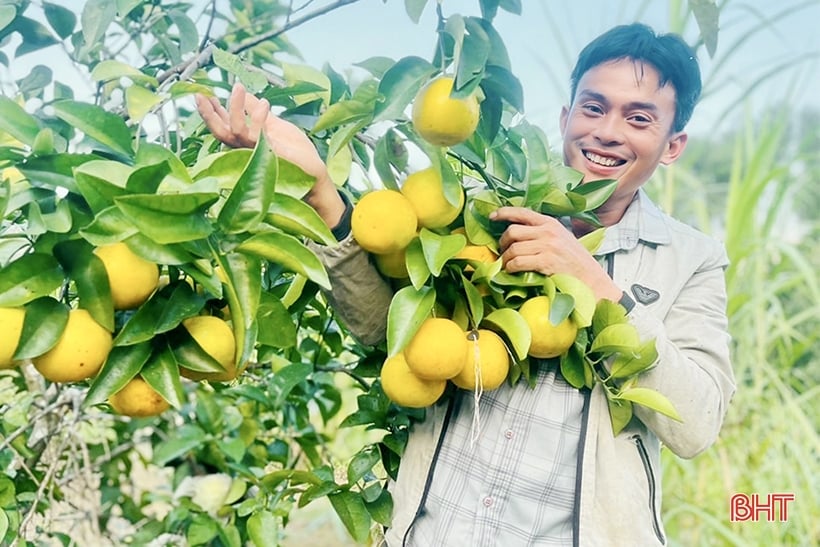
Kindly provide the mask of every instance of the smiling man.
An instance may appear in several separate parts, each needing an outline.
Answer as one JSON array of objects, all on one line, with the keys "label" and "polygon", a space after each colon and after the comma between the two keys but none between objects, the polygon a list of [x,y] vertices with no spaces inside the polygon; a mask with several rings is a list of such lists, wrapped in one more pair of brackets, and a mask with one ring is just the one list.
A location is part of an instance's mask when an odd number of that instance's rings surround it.
[{"label": "smiling man", "polygon": [[[683,419],[679,422],[636,406],[632,420],[617,436],[612,433],[606,394],[599,383],[591,391],[569,387],[553,363],[542,363],[533,390],[522,382],[485,392],[480,400],[481,435],[471,438],[475,407],[472,393],[464,392],[428,409],[425,421],[412,426],[396,484],[390,484],[395,510],[385,538],[388,546],[650,546],[668,543],[661,520],[660,444],[683,458],[694,457],[716,440],[735,386],[729,358],[724,270],[728,262],[722,244],[659,211],[641,188],[659,165],[674,163],[687,145],[684,130],[701,90],[700,70],[692,50],[676,35],[658,35],[642,24],[618,26],[592,41],[581,53],[572,75],[572,103],[561,111],[564,163],[582,172],[585,180],[618,179],[616,191],[596,213],[607,228],[604,242],[593,256],[576,239],[593,227],[576,222],[569,231],[559,220],[525,208],[503,207],[494,212],[495,219],[510,223],[499,241],[506,270],[572,274],[591,286],[597,298],[622,302],[642,339],[655,339],[659,356],[656,366],[642,376],[639,384],[665,394]],[[327,295],[351,331],[366,343],[377,343],[384,335],[385,316],[393,291],[349,232],[350,206],[341,199],[307,136],[270,113],[268,105],[236,87],[228,111],[212,99],[198,98],[199,112],[215,136],[228,144],[252,147],[261,129],[276,152],[318,179],[306,199],[336,233],[339,245],[315,248],[328,269],[334,289]]]}]

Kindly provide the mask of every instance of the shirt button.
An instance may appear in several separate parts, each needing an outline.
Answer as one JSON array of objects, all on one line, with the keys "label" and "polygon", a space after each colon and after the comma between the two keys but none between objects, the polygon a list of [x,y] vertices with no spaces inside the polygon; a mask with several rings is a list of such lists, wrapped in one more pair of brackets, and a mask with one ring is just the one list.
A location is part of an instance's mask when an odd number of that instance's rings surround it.
[{"label": "shirt button", "polygon": [[483,503],[485,507],[489,507],[492,506],[493,502],[493,501],[492,497],[488,496],[483,499]]},{"label": "shirt button", "polygon": [[509,440],[513,439],[514,435],[514,431],[510,429],[509,429],[504,432],[504,434],[505,438]]}]

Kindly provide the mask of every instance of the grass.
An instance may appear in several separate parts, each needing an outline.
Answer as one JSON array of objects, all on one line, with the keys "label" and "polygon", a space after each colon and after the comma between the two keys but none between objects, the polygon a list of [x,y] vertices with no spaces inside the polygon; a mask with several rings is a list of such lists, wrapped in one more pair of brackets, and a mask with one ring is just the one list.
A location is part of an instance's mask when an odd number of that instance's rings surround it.
[{"label": "grass", "polygon": [[[784,119],[756,124],[750,118],[736,139],[729,181],[717,187],[723,198],[712,202],[726,205],[724,212],[711,210],[704,217],[725,219],[716,229],[725,241],[732,264],[727,271],[733,361],[738,387],[719,440],[713,448],[692,461],[681,460],[664,452],[664,490],[665,524],[674,545],[816,545],[820,537],[817,521],[819,483],[816,474],[820,444],[817,419],[820,414],[817,362],[820,331],[820,296],[816,255],[818,223],[814,218],[801,219],[798,237],[790,237],[783,228],[794,224],[794,205],[810,182],[809,177],[794,178],[791,166],[801,163],[799,154],[788,154]],[[734,493],[756,494],[794,493],[786,522],[730,522],[729,501]],[[676,177],[665,176],[654,192],[666,199],[667,208],[676,202],[667,198],[677,191],[667,186],[679,183],[690,188],[692,172]],[[677,192],[688,196],[685,207],[690,211],[709,210],[709,192]],[[692,205],[692,195],[702,195],[702,203]]]}]

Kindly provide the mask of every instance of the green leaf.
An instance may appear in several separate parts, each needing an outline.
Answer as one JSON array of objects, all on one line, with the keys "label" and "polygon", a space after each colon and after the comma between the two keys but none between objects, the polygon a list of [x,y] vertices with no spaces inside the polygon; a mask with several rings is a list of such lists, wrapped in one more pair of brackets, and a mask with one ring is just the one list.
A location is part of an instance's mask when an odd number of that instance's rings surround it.
[{"label": "green leaf", "polygon": [[68,307],[51,297],[45,296],[36,299],[28,303],[25,308],[25,317],[20,339],[13,358],[17,360],[29,359],[43,354],[49,350],[58,342],[67,322],[69,313]]},{"label": "green leaf", "polygon": [[579,241],[590,254],[594,254],[603,242],[606,232],[606,228],[602,227],[589,232],[578,239]]},{"label": "green leaf", "polygon": [[238,148],[227,151],[209,154],[200,159],[190,170],[191,175],[195,181],[206,178],[215,178],[218,182],[219,188],[233,188],[235,185],[241,173],[248,164],[253,153],[253,149],[243,148]]},{"label": "green leaf", "polygon": [[633,387],[622,390],[618,395],[619,399],[630,401],[634,403],[639,404],[673,419],[680,422],[682,421],[680,416],[668,398],[657,391],[649,388],[636,387]]},{"label": "green leaf", "polygon": [[[17,14],[17,9],[12,5],[4,5],[0,7],[0,30],[5,28],[14,21]],[[4,537],[5,534],[1,534],[0,538]]]},{"label": "green leaf", "polygon": [[404,110],[411,102],[418,91],[436,70],[434,66],[424,59],[414,56],[409,56],[399,60],[386,72],[380,81],[378,91],[384,97],[384,101],[376,104],[374,111],[374,122],[404,118]]},{"label": "green leaf", "polygon": [[243,242],[237,247],[238,251],[255,255],[280,265],[290,271],[301,274],[326,289],[330,290],[330,282],[324,267],[316,255],[296,238],[287,234],[274,232],[266,232],[252,236]]},{"label": "green leaf", "polygon": [[82,164],[74,169],[74,176],[78,190],[88,203],[94,213],[98,213],[114,204],[115,198],[126,195],[128,193],[125,187],[128,178],[133,171],[130,167],[116,161],[102,160],[94,160]]},{"label": "green leaf", "polygon": [[337,242],[327,225],[313,208],[302,200],[284,194],[276,193],[264,220],[268,223],[292,235],[304,236],[324,245],[333,245]]},{"label": "green leaf", "polygon": [[137,168],[128,176],[125,186],[128,191],[134,193],[142,193],[151,194],[155,193],[160,184],[166,175],[170,173],[172,167],[165,161],[154,164],[143,165]]},{"label": "green leaf", "polygon": [[344,491],[336,494],[332,494],[328,496],[332,506],[355,541],[362,543],[366,541],[370,534],[371,518],[360,495],[357,493],[349,491]]},{"label": "green leaf", "polygon": [[221,373],[225,372],[225,368],[209,354],[203,349],[199,345],[193,338],[184,326],[181,326],[168,335],[167,341],[172,355],[171,356],[178,366],[197,372],[212,373]]},{"label": "green leaf", "polygon": [[59,263],[54,257],[41,253],[29,253],[15,260],[0,270],[0,306],[6,306],[10,307],[23,305],[37,298],[49,295],[62,285],[66,274],[61,268]]},{"label": "green leaf", "polygon": [[404,171],[407,165],[409,155],[407,147],[397,131],[391,127],[379,138],[376,144],[374,152],[374,165],[379,176],[383,184],[386,188],[397,190],[399,189],[395,173]]},{"label": "green leaf", "polygon": [[253,230],[261,221],[269,209],[273,198],[275,186],[278,174],[278,165],[276,156],[268,145],[266,139],[259,139],[253,153],[218,216],[218,224],[228,233],[235,233]]},{"label": "green leaf", "polygon": [[585,374],[584,372],[585,362],[583,354],[573,345],[569,351],[564,354],[560,360],[560,370],[563,377],[569,384],[577,389],[581,389],[585,384]]},{"label": "green leaf", "polygon": [[610,414],[610,418],[613,435],[617,436],[630,421],[633,414],[632,403],[628,401],[614,398],[608,396],[608,405]]},{"label": "green leaf", "polygon": [[387,340],[388,356],[392,356],[401,352],[416,332],[424,320],[429,317],[435,303],[436,293],[431,287],[423,287],[417,290],[412,286],[407,286],[396,292],[392,299],[388,310],[387,329]]},{"label": "green leaf", "polygon": [[93,254],[93,247],[83,240],[66,240],[58,243],[54,248],[54,255],[74,282],[76,287],[80,307],[86,309],[97,322],[112,333],[115,327],[113,304],[111,298],[108,276],[102,261]]},{"label": "green leaf", "polygon": [[48,47],[57,43],[57,41],[49,30],[38,21],[19,14],[7,28],[12,28],[18,32],[20,36],[24,38],[15,51],[15,57],[20,57],[26,54]]},{"label": "green leaf", "polygon": [[597,336],[603,329],[610,325],[624,323],[628,322],[625,308],[616,302],[605,299],[600,299],[597,304],[595,314],[593,318],[592,329],[593,337]]},{"label": "green leaf", "polygon": [[178,31],[179,47],[183,53],[192,52],[196,49],[199,41],[199,35],[195,24],[182,10],[176,9],[168,10],[168,15],[176,26]]},{"label": "green leaf", "polygon": [[320,99],[325,106],[331,103],[330,96],[331,82],[327,75],[319,70],[311,66],[286,63],[281,63],[283,70],[283,74],[287,82],[291,85],[305,82],[315,84],[317,91],[302,93],[292,99],[298,105],[302,105]]},{"label": "green leaf", "polygon": [[536,209],[541,202],[544,196],[553,186],[552,169],[547,138],[543,131],[528,123],[524,122],[511,129],[512,134],[520,137],[525,142],[527,158],[529,162],[527,176],[527,191],[523,206]]},{"label": "green leaf", "polygon": [[159,86],[157,79],[144,73],[132,66],[122,62],[111,59],[106,59],[95,65],[90,75],[94,81],[106,82],[123,78],[128,78],[133,82],[153,87]]},{"label": "green leaf", "polygon": [[281,407],[294,388],[304,382],[313,373],[313,367],[308,364],[294,363],[280,369],[275,375],[271,383],[271,392],[276,394],[274,405],[275,408]]},{"label": "green leaf", "polygon": [[592,181],[581,184],[581,174],[572,170],[569,175],[574,175],[577,179],[578,185],[573,188],[568,194],[575,194],[584,198],[584,204],[583,211],[595,210],[606,202],[611,196],[617,187],[617,180],[607,179]]},{"label": "green leaf", "polygon": [[427,3],[427,0],[404,0],[405,8],[406,13],[414,23],[418,24],[420,20],[422,14]]},{"label": "green leaf", "polygon": [[572,310],[572,319],[579,328],[583,328],[591,325],[597,304],[597,300],[593,291],[588,285],[573,275],[565,274],[553,274],[550,277],[559,291],[564,294],[572,296],[574,303]]},{"label": "green leaf", "polygon": [[176,429],[174,435],[166,439],[165,442],[157,444],[154,448],[153,457],[153,462],[158,466],[163,467],[173,459],[180,457],[197,448],[202,446],[206,439],[206,435],[204,431],[196,425],[188,424],[184,424]]},{"label": "green leaf", "polygon": [[381,461],[381,454],[371,445],[365,447],[355,454],[348,464],[347,471],[348,484],[355,484],[369,473],[371,473],[372,469]]},{"label": "green leaf", "polygon": [[492,330],[502,333],[505,338],[509,341],[516,359],[521,360],[527,356],[531,343],[531,331],[526,321],[517,310],[510,308],[500,308],[487,315],[482,322]]},{"label": "green leaf", "polygon": [[134,153],[132,145],[132,137],[131,132],[121,117],[110,113],[95,105],[68,100],[56,101],[52,106],[56,115],[72,126],[111,150],[128,158],[133,158]]},{"label": "green leaf", "polygon": [[[136,158],[136,166],[148,166],[166,163],[170,168],[170,177],[176,180],[184,186],[190,185],[193,181],[187,167],[175,153],[170,149],[159,144],[146,142],[141,142],[137,151]],[[159,184],[154,188],[160,188]]]},{"label": "green leaf", "polygon": [[482,295],[473,283],[465,277],[462,272],[461,277],[461,282],[466,298],[468,308],[470,315],[470,324],[476,326],[480,324],[484,316],[484,303]]},{"label": "green leaf", "polygon": [[496,96],[505,101],[519,112],[523,112],[524,106],[523,88],[517,77],[507,68],[501,66],[489,65],[485,69],[485,75],[481,82],[481,86],[485,95]]},{"label": "green leaf", "polygon": [[279,157],[278,178],[276,184],[276,192],[280,194],[285,194],[300,199],[304,197],[313,186],[315,182],[315,177],[307,174],[299,167]]},{"label": "green leaf", "polygon": [[465,235],[459,234],[440,235],[426,228],[422,228],[419,233],[419,239],[421,243],[423,255],[430,271],[434,276],[439,276],[445,263],[452,258],[467,245]]},{"label": "green leaf", "polygon": [[256,318],[259,326],[258,337],[259,343],[273,347],[286,348],[295,346],[297,339],[297,326],[287,309],[279,299],[267,292],[263,292]]},{"label": "green leaf", "polygon": [[113,347],[103,366],[90,387],[83,402],[83,407],[87,408],[104,402],[113,394],[119,391],[133,378],[137,375],[151,355],[152,347],[150,343],[146,342],[141,344],[124,347]]},{"label": "green leaf", "polygon": [[192,520],[185,531],[186,544],[191,545],[202,545],[211,544],[219,533],[219,527],[216,521],[211,519],[209,516],[202,514],[195,514]]},{"label": "green leaf", "polygon": [[420,238],[415,237],[408,245],[405,251],[405,261],[409,277],[414,288],[420,289],[430,277],[431,273],[425,257]]},{"label": "green leaf", "polygon": [[163,245],[159,244],[140,233],[136,233],[123,240],[139,255],[157,264],[174,265],[182,265],[193,262],[197,258],[185,249],[182,244],[168,245]]},{"label": "green leaf", "polygon": [[390,526],[393,512],[393,500],[390,492],[386,489],[381,489],[379,496],[375,500],[371,501],[365,500],[365,505],[367,510],[373,519],[384,526]]},{"label": "green leaf", "polygon": [[278,520],[271,511],[264,510],[257,510],[252,513],[248,519],[246,524],[248,536],[254,547],[279,547],[279,541],[278,543],[279,529]]},{"label": "green leaf", "polygon": [[[481,81],[491,48],[490,40],[478,18],[472,17],[465,17],[464,24],[466,32],[463,36],[461,43],[461,50],[456,71],[456,77],[452,97],[457,98],[463,98],[472,94]],[[453,18],[448,17],[448,23]]]},{"label": "green leaf", "polygon": [[719,23],[720,11],[715,0],[691,0],[688,4],[694,16],[700,31],[701,36],[708,52],[710,57],[714,57],[717,47],[719,31]]},{"label": "green leaf", "polygon": [[53,74],[52,70],[48,67],[44,65],[37,65],[29,69],[28,75],[16,81],[19,93],[26,97],[40,95],[43,89],[52,82]]},{"label": "green leaf", "polygon": [[177,327],[185,318],[198,314],[204,306],[206,300],[194,291],[186,281],[176,281],[155,292],[149,299],[133,313],[117,335],[113,342],[115,346],[125,346],[151,340],[155,335],[170,331]]},{"label": "green leaf", "polygon": [[238,347],[238,364],[244,365],[251,357],[256,342],[258,327],[256,321],[261,295],[262,264],[260,258],[237,252],[233,252],[217,256],[218,263],[225,275],[223,285],[231,313],[233,331]]},{"label": "green leaf", "polygon": [[36,118],[27,113],[17,102],[4,96],[0,96],[0,130],[10,135],[25,144],[31,146],[34,142],[40,130],[39,124]]},{"label": "green leaf", "polygon": [[169,347],[165,344],[159,352],[155,352],[143,367],[141,373],[144,380],[172,406],[177,409],[182,407],[186,399],[184,389],[182,385],[176,360]]},{"label": "green leaf", "polygon": [[324,130],[355,122],[363,122],[355,125],[360,128],[367,124],[372,117],[378,94],[378,83],[374,80],[369,80],[359,85],[351,99],[340,101],[330,105],[319,117],[311,130],[312,133],[317,134]]},{"label": "green leaf", "polygon": [[639,335],[636,328],[632,324],[626,323],[613,324],[606,327],[599,333],[595,337],[590,348],[590,352],[595,353],[601,353],[605,355],[618,352],[622,353],[631,352],[637,350],[640,344]]},{"label": "green leaf", "polygon": [[655,341],[654,339],[644,343],[633,352],[626,353],[617,355],[614,359],[610,368],[610,373],[613,378],[622,379],[631,377],[648,369],[654,364],[658,357]]},{"label": "green leaf", "polygon": [[66,39],[72,34],[76,26],[77,20],[75,13],[71,10],[65,7],[49,2],[43,2],[44,13],[49,24],[56,33],[62,39]]},{"label": "green leaf", "polygon": [[162,96],[136,83],[129,86],[125,89],[125,101],[128,117],[135,122],[141,122],[148,113],[163,101]]},{"label": "green leaf", "polygon": [[85,44],[85,48],[90,48],[95,46],[100,42],[108,27],[115,20],[117,9],[116,3],[109,0],[88,0],[84,6],[81,15],[82,32],[84,37]]},{"label": "green leaf", "polygon": [[190,193],[184,194],[156,195],[152,194],[135,194],[115,198],[115,203],[123,213],[142,233],[160,244],[176,243],[205,238],[212,232],[213,228],[209,220],[204,216],[207,209],[218,200],[218,195],[211,193]]},{"label": "green leaf", "polygon": [[75,154],[62,153],[45,156],[30,157],[20,169],[29,179],[38,181],[40,185],[52,188],[63,188],[75,193],[79,193],[74,178],[73,170],[83,164],[99,157],[89,154]]}]

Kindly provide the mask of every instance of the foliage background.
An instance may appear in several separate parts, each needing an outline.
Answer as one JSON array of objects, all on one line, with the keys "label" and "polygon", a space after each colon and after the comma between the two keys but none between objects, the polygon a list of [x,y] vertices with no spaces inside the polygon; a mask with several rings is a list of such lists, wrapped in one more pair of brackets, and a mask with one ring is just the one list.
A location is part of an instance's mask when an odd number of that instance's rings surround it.
[{"label": "foliage background", "polygon": [[[820,533],[815,516],[818,514],[818,335],[820,309],[817,184],[820,108],[805,99],[807,74],[816,73],[818,46],[745,65],[745,80],[737,81],[734,70],[746,50],[764,35],[788,35],[790,16],[810,20],[818,11],[818,2],[787,2],[760,12],[760,4],[728,1],[721,3],[722,25],[717,53],[711,59],[701,50],[707,68],[707,93],[692,125],[698,128],[682,161],[657,175],[648,189],[667,211],[725,240],[732,262],[727,275],[736,372],[740,385],[718,444],[703,456],[687,462],[665,454],[664,521],[674,545],[816,545]],[[290,364],[311,365],[313,374],[306,380],[306,368],[287,368],[290,373],[254,370],[251,385],[265,392],[254,399],[246,383],[244,389],[199,386],[180,414],[147,421],[124,421],[93,409],[80,411],[83,389],[53,386],[43,388],[15,372],[2,374],[3,464],[10,467],[37,452],[42,467],[32,465],[28,479],[5,479],[0,496],[13,538],[18,525],[28,541],[43,541],[50,536],[68,544],[92,536],[116,544],[128,537],[139,539],[185,535],[192,544],[204,538],[231,544],[224,522],[244,522],[243,534],[255,526],[277,531],[267,537],[297,546],[305,538],[328,532],[337,544],[351,542],[324,497],[298,508],[299,482],[233,500],[220,482],[215,490],[225,496],[214,508],[204,508],[196,503],[196,493],[179,498],[179,487],[187,477],[236,475],[219,453],[237,449],[237,438],[264,438],[264,452],[257,457],[277,462],[284,468],[306,467],[338,477],[356,460],[373,465],[373,449],[358,451],[380,437],[381,432],[337,426],[355,408],[356,378],[345,366],[357,360],[358,349],[335,325],[322,302],[307,299],[299,309],[300,345],[270,356],[272,370],[284,371]],[[23,90],[31,110],[57,89],[50,78],[38,87],[35,68],[39,63],[53,68],[53,78],[117,112],[117,92],[108,95],[93,85],[82,62],[65,76],[65,61],[54,61],[62,46],[50,46],[47,61],[32,61],[35,54],[12,53],[19,43],[12,35],[0,49],[9,58],[1,86],[5,96],[15,98]],[[345,11],[356,5],[323,14],[262,47],[245,60],[263,65],[285,50],[293,57],[304,42],[316,50],[309,55],[317,69],[327,42],[349,41],[345,33],[331,39]],[[546,7],[539,13],[550,33],[536,55],[551,80],[548,96],[562,97],[564,81],[577,46],[587,40]],[[729,523],[728,500],[732,493],[795,492],[787,523]],[[230,2],[235,20],[217,22],[230,28],[238,28],[234,44],[252,35],[244,26],[263,13],[276,14],[276,25],[285,22],[288,4],[275,2]],[[682,32],[694,41],[699,34],[685,2],[669,0],[659,27]],[[430,5],[415,26],[405,14],[393,24],[428,38],[420,55],[431,55],[434,23]],[[618,21],[655,17],[644,2],[624,2],[605,15]],[[122,59],[134,56],[138,43],[114,32],[107,36]],[[185,439],[186,421],[200,426],[202,434],[158,453],[157,448],[170,439]],[[196,117],[188,119],[192,104],[181,98],[174,111],[182,113],[185,131],[195,132]],[[414,52],[414,46],[395,39],[389,46],[397,58]],[[498,28],[515,28],[517,15],[501,13]],[[160,131],[170,123],[158,116],[146,129],[166,138]],[[530,85],[522,74],[527,104],[544,86]],[[333,66],[353,82],[359,77],[349,66]],[[309,2],[290,21],[322,6]],[[193,2],[190,14],[201,14],[210,4]],[[537,105],[533,117],[551,124]],[[755,89],[777,89],[763,100]],[[378,44],[368,45],[369,55],[382,54]],[[547,107],[557,114],[559,103],[550,100]],[[590,38],[600,30],[584,25]],[[78,15],[78,25],[92,24]],[[258,524],[247,526],[250,514]]]}]

